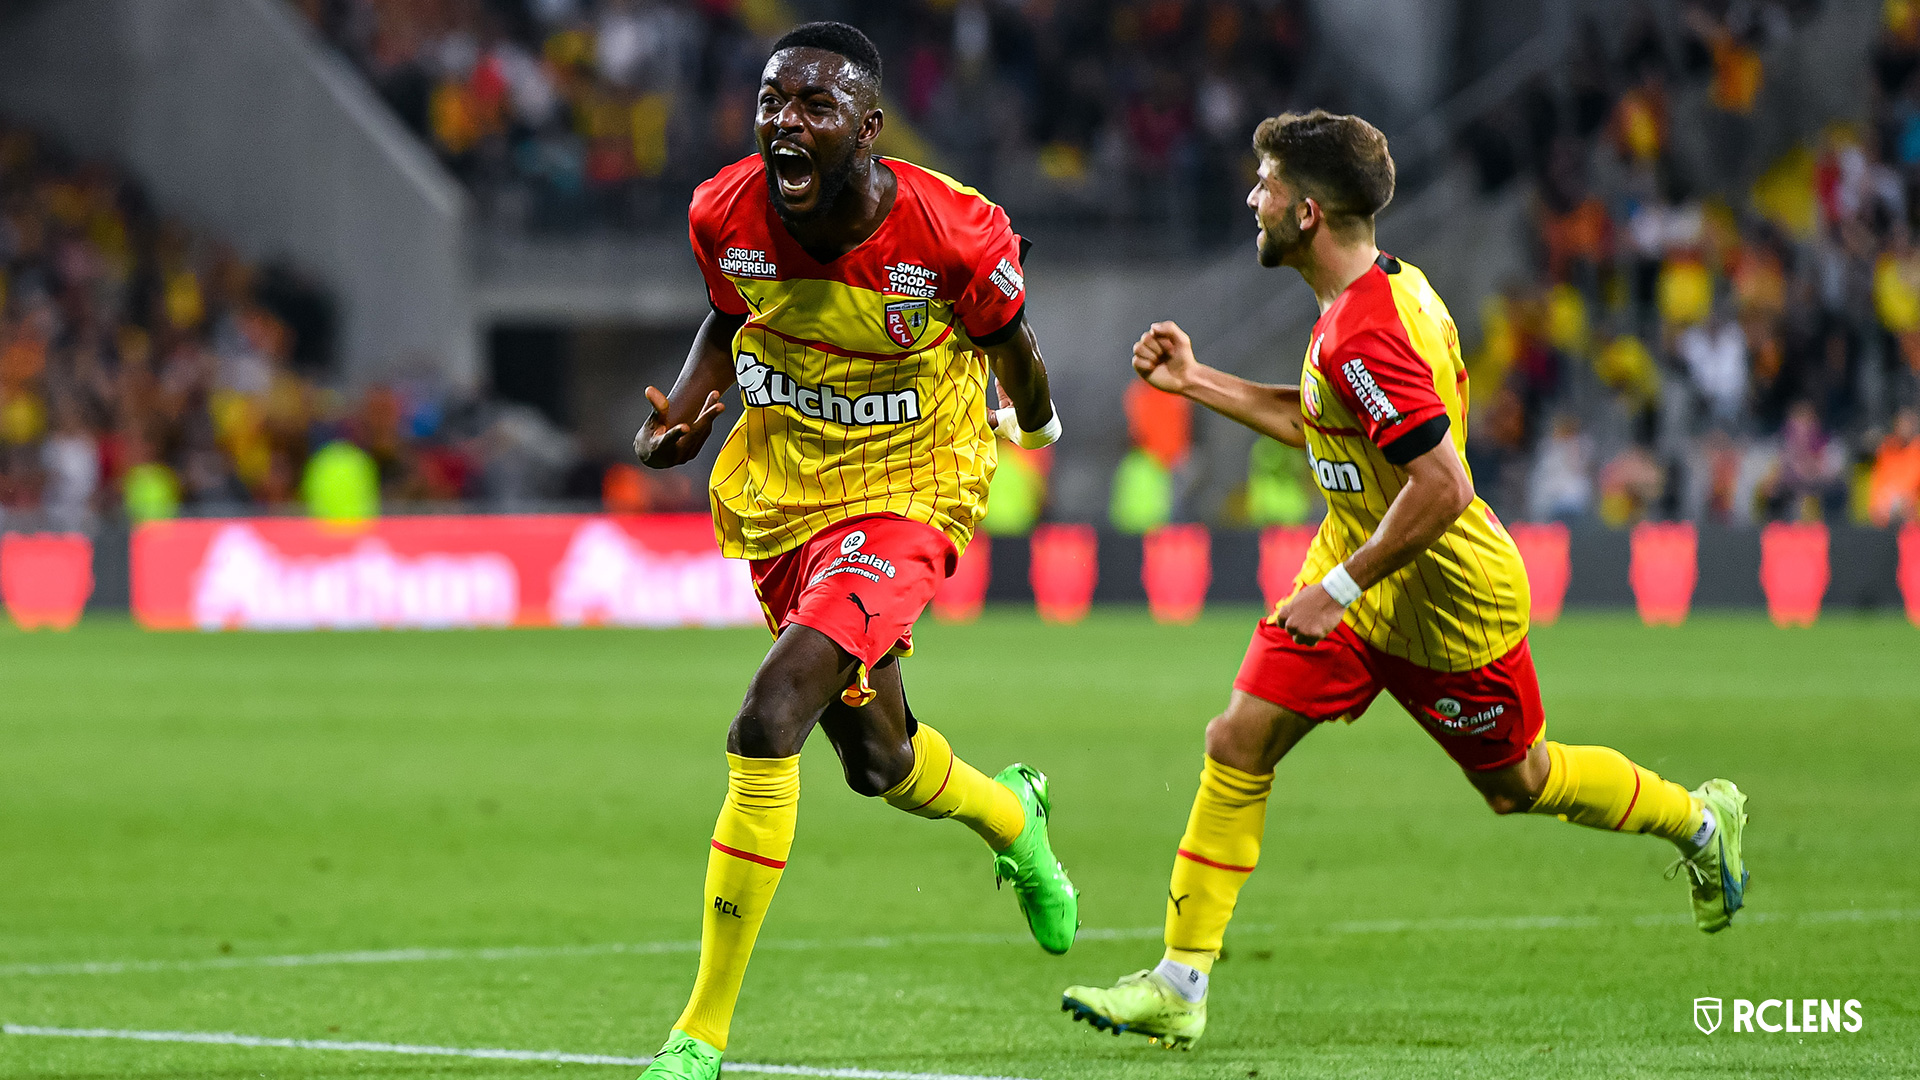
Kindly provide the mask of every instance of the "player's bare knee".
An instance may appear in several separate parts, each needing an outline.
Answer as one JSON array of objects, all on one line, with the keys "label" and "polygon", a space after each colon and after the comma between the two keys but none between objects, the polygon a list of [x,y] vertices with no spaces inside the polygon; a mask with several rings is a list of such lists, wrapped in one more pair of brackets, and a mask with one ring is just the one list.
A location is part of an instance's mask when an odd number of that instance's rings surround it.
[{"label": "player's bare knee", "polygon": [[845,780],[851,790],[864,797],[877,797],[899,786],[910,774],[914,761],[914,752],[910,742],[893,739],[878,732],[869,731],[861,738],[849,741],[843,737],[835,742],[835,748],[840,757]]},{"label": "player's bare knee", "polygon": [[804,707],[795,700],[795,695],[764,687],[757,678],[730,729],[728,743],[729,751],[742,756],[773,758],[798,755],[810,726]]},{"label": "player's bare knee", "polygon": [[1527,812],[1533,804],[1535,797],[1518,793],[1498,792],[1482,792],[1487,804],[1494,813],[1502,816]]},{"label": "player's bare knee", "polygon": [[867,761],[858,763],[848,762],[843,765],[844,776],[850,789],[857,794],[869,798],[877,797],[898,786],[910,770],[910,765],[904,769],[897,769],[897,763],[886,763]]},{"label": "player's bare knee", "polygon": [[1226,711],[1208,723],[1206,735],[1207,754],[1215,761],[1258,774],[1271,772],[1278,762],[1314,725],[1311,721],[1271,704],[1236,692]]},{"label": "player's bare knee", "polygon": [[1223,754],[1231,754],[1234,747],[1244,740],[1246,734],[1242,729],[1242,725],[1237,725],[1232,717],[1224,713],[1216,716],[1207,723],[1205,734],[1205,742],[1207,755],[1221,761]]},{"label": "player's bare knee", "polygon": [[776,719],[750,707],[745,707],[736,717],[729,731],[728,748],[731,753],[750,758],[771,758],[792,756],[798,752],[798,747],[785,726]]},{"label": "player's bare knee", "polygon": [[1489,777],[1493,782],[1483,782],[1476,785],[1490,809],[1501,816],[1526,813],[1532,808],[1540,793],[1537,786],[1531,783],[1523,771],[1507,771],[1497,777]]}]

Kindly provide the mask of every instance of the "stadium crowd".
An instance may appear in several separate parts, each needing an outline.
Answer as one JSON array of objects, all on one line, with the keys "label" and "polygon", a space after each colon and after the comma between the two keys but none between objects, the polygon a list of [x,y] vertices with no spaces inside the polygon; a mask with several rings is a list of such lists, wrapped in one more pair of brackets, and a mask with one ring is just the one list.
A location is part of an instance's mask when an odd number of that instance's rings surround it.
[{"label": "stadium crowd", "polygon": [[347,396],[326,384],[332,317],[325,293],[285,267],[251,265],[227,246],[159,213],[138,184],[106,164],[78,161],[27,129],[0,123],[0,523],[9,528],[85,528],[102,514],[123,511],[134,520],[197,513],[304,511],[339,495],[419,502],[478,501],[506,507],[583,485],[591,498],[599,495],[599,476],[571,477],[572,442],[523,406],[451,395],[423,364],[417,377]]},{"label": "stadium crowd", "polygon": [[[1472,360],[1477,410],[1471,455],[1480,485],[1509,517],[1624,522],[1648,518],[1725,522],[1811,518],[1884,522],[1912,516],[1920,482],[1920,248],[1920,4],[1888,0],[1881,39],[1872,56],[1874,113],[1864,126],[1835,125],[1816,146],[1796,148],[1772,162],[1751,161],[1750,120],[1766,76],[1766,50],[1790,33],[1804,6],[1749,3],[1687,6],[1676,48],[1643,7],[1610,52],[1593,27],[1567,75],[1568,92],[1556,97],[1544,81],[1469,131],[1466,141],[1483,185],[1493,189],[1519,173],[1532,181],[1538,277],[1484,301],[1484,344]],[[1672,109],[1687,94],[1704,99],[1701,125],[1715,176],[1752,184],[1728,191],[1690,174],[1674,143]]]},{"label": "stadium crowd", "polygon": [[[1605,522],[1823,518],[1904,521],[1920,503],[1920,2],[1886,0],[1868,123],[1830,128],[1818,144],[1753,162],[1745,125],[1764,86],[1769,52],[1807,5],[1739,3],[1687,6],[1680,35],[1666,34],[1642,6],[1623,30],[1588,30],[1557,88],[1543,79],[1469,127],[1461,142],[1485,189],[1524,181],[1532,192],[1538,275],[1483,299],[1481,342],[1470,358],[1476,402],[1470,454],[1481,488],[1506,517]],[[309,507],[331,478],[361,477],[386,503],[522,507],[542,500],[603,500],[608,506],[692,508],[698,493],[628,467],[605,468],[531,407],[451,392],[421,357],[411,376],[349,396],[329,386],[326,294],[287,268],[252,264],[157,212],[136,183],[108,166],[76,161],[30,131],[0,124],[0,513],[67,527],[122,508],[134,518]],[[746,6],[620,0],[298,0],[497,211],[550,225],[678,220],[686,188],[748,146],[748,86],[765,50]],[[915,0],[897,8],[848,0],[886,50],[891,95],[921,135],[1016,189],[1021,169],[1049,184],[1068,214],[1076,183],[1108,156],[1240,187],[1231,162],[1251,116],[1283,107],[1302,25],[1292,5],[1181,4],[1040,6],[1014,10]],[[1169,519],[1192,423],[1182,408],[1133,393],[1127,399],[1135,449],[1117,467],[1110,518],[1132,532]],[[1317,499],[1296,457],[1262,445],[1222,522],[1292,522],[1315,517]],[[1009,455],[995,530],[1019,532],[1044,514],[1050,456]],[[1703,132],[1739,190],[1692,175],[1676,139]],[[1707,122],[1674,123],[1686,102],[1703,103]],[[1178,190],[1139,172],[1137,192]]]},{"label": "stadium crowd", "polygon": [[[884,55],[894,146],[932,149],[933,160],[992,194],[1027,226],[1054,221],[1104,226],[1142,224],[1199,240],[1222,235],[1235,216],[1250,123],[1287,105],[1304,52],[1300,0],[1168,0],[1011,5],[968,0],[800,0],[790,12],[733,0],[294,0],[327,38],[363,69],[400,116],[468,183],[489,221],[534,229],[669,228],[681,221],[688,192],[723,165],[752,151],[753,92],[770,40],[795,17],[843,17],[870,31]],[[1099,176],[1127,179],[1119,198]]]}]

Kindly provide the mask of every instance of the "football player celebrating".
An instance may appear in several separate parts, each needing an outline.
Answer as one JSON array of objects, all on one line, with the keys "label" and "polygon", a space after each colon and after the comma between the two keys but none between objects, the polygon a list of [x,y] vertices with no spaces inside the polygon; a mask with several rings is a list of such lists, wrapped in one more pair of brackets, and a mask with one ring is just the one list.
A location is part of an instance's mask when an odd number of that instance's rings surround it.
[{"label": "football player celebrating", "polygon": [[1740,854],[1746,795],[1718,778],[1690,792],[1607,748],[1546,742],[1538,688],[1528,646],[1529,582],[1514,542],[1475,491],[1461,454],[1466,438],[1466,374],[1449,311],[1419,270],[1376,249],[1374,218],[1393,196],[1394,168],[1383,134],[1362,119],[1317,111],[1269,118],[1257,128],[1258,182],[1246,200],[1256,215],[1261,265],[1294,267],[1313,288],[1320,307],[1298,386],[1256,384],[1198,363],[1187,335],[1171,322],[1156,323],[1138,341],[1131,361],[1138,375],[1160,390],[1182,394],[1268,437],[1305,449],[1329,508],[1289,597],[1257,628],[1224,711],[1207,726],[1200,787],[1174,860],[1161,963],[1108,987],[1070,986],[1061,1007],[1102,1030],[1141,1032],[1171,1047],[1189,1046],[1205,1030],[1207,981],[1241,888],[1257,863],[1275,765],[1318,724],[1359,716],[1384,689],[1451,755],[1495,812],[1545,814],[1594,828],[1659,836],[1679,846],[1699,929],[1719,932],[1741,906],[1747,877]]},{"label": "football player celebrating", "polygon": [[[1001,208],[949,177],[873,152],[882,124],[879,53],[862,33],[842,23],[810,23],[781,37],[763,71],[756,125],[759,154],[729,166],[695,191],[689,215],[691,242],[713,304],[671,394],[646,389],[654,411],[634,440],[643,463],[662,469],[692,460],[711,431],[727,384],[739,383],[744,410],[722,446],[709,483],[716,533],[723,554],[746,559],[776,641],[752,680],[727,738],[729,786],[708,852],[700,965],[691,998],[645,1080],[715,1080],[748,958],[790,853],[798,807],[799,752],[816,723],[826,731],[852,789],[922,818],[954,818],[983,837],[1042,948],[1065,953],[1077,932],[1077,894],[1049,847],[1049,783],[1037,769],[1016,763],[990,779],[958,757],[945,739],[909,711],[896,658],[911,651],[911,626],[954,566],[984,510],[998,433],[1031,448],[1050,444],[1061,433],[1035,337],[1025,319],[1021,243]],[[986,408],[988,367],[997,376],[1001,409]]]}]

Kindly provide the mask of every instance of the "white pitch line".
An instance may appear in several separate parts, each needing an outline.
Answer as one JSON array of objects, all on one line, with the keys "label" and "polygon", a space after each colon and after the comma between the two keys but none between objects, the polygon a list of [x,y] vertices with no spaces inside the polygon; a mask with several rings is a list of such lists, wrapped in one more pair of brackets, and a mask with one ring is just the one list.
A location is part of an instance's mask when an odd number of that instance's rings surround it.
[{"label": "white pitch line", "polygon": [[[478,960],[483,961],[625,955],[640,956],[699,952],[699,940],[657,942],[461,948],[412,948],[243,957],[231,956],[183,960],[125,960],[0,964],[0,976],[101,975],[139,973]],[[1018,945],[1031,941],[1027,935],[978,933],[934,933],[833,939],[771,939],[758,942],[757,951],[815,951],[959,945]],[[1143,940],[1162,936],[1161,926],[1132,928],[1082,928],[1077,939],[1085,941]]]},{"label": "white pitch line", "polygon": [[[1536,916],[1335,922],[1325,929],[1335,934],[1370,934],[1473,931],[1510,931],[1592,929],[1625,923],[1638,927],[1692,924],[1692,918],[1683,913],[1634,916],[1629,920],[1607,919],[1596,916]],[[1760,911],[1736,916],[1736,923],[1820,924],[1886,922],[1904,922],[1920,920],[1920,909],[1841,909],[1832,911],[1798,912]]]},{"label": "white pitch line", "polygon": [[[622,955],[641,956],[699,952],[699,940],[629,943],[458,948],[412,948],[243,957],[233,956],[178,960],[124,960],[0,964],[0,977],[69,976],[455,961],[494,961]],[[1648,927],[1691,924],[1691,917],[1678,913],[1640,915],[1625,919],[1560,915],[1335,922],[1319,928],[1289,927],[1303,936],[1314,934],[1351,935],[1410,933],[1505,932],[1588,929],[1625,925]],[[816,951],[941,946],[1020,946],[1030,942],[1025,934],[931,933],[832,939],[776,939],[759,941],[757,951]],[[1741,924],[1765,923],[1810,925],[1920,921],[1920,909],[1843,909],[1811,912],[1748,911],[1737,918]],[[1164,930],[1160,926],[1125,928],[1081,928],[1078,941],[1159,940]],[[1235,924],[1237,934],[1271,934],[1282,929],[1274,924]]]},{"label": "white pitch line", "polygon": [[[426,1056],[443,1056],[477,1059],[646,1067],[653,1058],[553,1051],[452,1047],[358,1041],[291,1039],[216,1032],[154,1031],[93,1028],[65,1028],[9,1024],[0,1025],[0,1031],[7,1035],[194,1044]],[[1019,1080],[1023,1078],[734,1062],[725,1062],[722,1072],[872,1080]]]}]

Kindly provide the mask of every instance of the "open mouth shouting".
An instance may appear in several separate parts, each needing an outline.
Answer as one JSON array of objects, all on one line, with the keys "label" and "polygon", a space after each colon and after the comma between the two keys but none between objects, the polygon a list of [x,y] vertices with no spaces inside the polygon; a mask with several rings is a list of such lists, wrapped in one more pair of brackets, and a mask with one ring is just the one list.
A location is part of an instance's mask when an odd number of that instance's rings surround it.
[{"label": "open mouth shouting", "polygon": [[809,209],[820,184],[813,158],[806,150],[792,143],[776,142],[770,149],[770,164],[781,200],[790,208],[796,210]]}]

